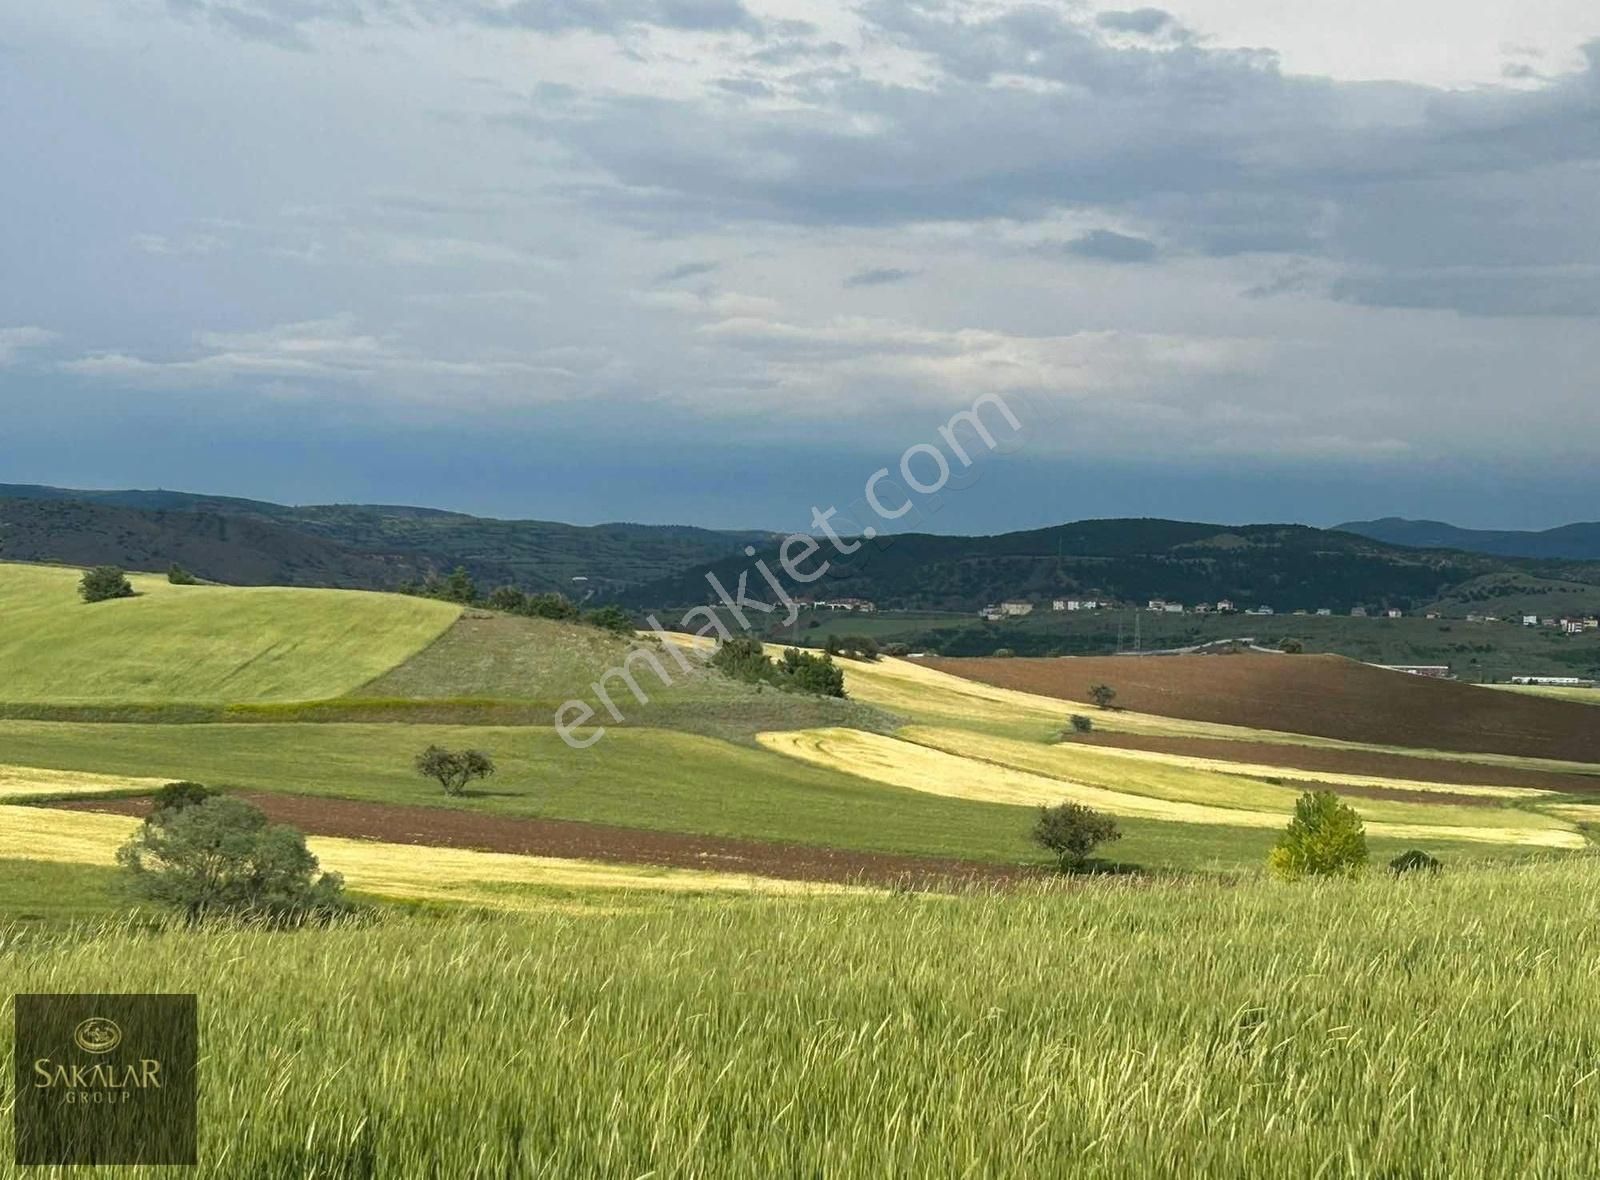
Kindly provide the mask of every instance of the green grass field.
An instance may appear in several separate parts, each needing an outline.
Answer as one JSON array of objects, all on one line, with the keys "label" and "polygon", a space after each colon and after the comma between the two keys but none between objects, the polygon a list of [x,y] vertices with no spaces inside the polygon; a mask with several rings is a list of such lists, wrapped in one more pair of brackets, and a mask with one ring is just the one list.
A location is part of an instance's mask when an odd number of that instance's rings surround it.
[{"label": "green grass field", "polygon": [[[1279,1178],[1287,1176],[1588,1176],[1600,1171],[1595,1072],[1600,1035],[1591,1019],[1600,910],[1600,868],[1589,858],[1551,867],[1450,872],[1436,880],[1373,880],[1318,886],[1089,883],[1042,895],[637,901],[612,912],[389,919],[376,927],[294,933],[92,930],[0,940],[8,993],[110,990],[197,992],[202,1027],[201,1175],[273,1178],[427,1175],[568,1176],[1035,1176]],[[0,1052],[8,1052],[13,1021],[0,1012]],[[10,1121],[0,1119],[0,1154],[9,1154]]]},{"label": "green grass field", "polygon": [[430,600],[347,591],[170,585],[164,577],[134,575],[135,597],[92,604],[82,603],[77,592],[80,570],[0,563],[0,697],[9,702],[80,702],[137,703],[283,701],[338,696],[377,677],[437,639],[457,619],[458,607]]}]

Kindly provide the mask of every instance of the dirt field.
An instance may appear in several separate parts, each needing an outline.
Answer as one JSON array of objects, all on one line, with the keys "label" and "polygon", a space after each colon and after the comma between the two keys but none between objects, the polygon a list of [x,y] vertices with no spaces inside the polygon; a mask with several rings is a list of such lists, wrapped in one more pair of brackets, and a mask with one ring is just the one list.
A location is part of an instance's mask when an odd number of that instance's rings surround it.
[{"label": "dirt field", "polygon": [[[501,817],[437,808],[381,804],[270,793],[241,793],[236,796],[254,804],[275,821],[291,824],[307,834],[492,852],[739,873],[784,880],[932,887],[944,884],[1002,884],[1040,875],[1027,868],[958,860],[895,855],[649,831],[580,822]],[[140,816],[148,812],[150,801],[144,797],[59,802],[61,809]]]},{"label": "dirt field", "polygon": [[1334,748],[1098,731],[1071,737],[1072,743],[1154,752],[1251,764],[1264,764],[1309,771],[1439,783],[1532,788],[1570,793],[1600,792],[1600,777],[1511,768],[1491,763],[1479,763]]},{"label": "dirt field", "polygon": [[1600,732],[1593,706],[1549,699],[1483,692],[1476,686],[1409,676],[1333,656],[1232,655],[1129,658],[990,659],[927,659],[927,666],[984,683],[1082,703],[1092,685],[1106,683],[1117,690],[1116,706],[1145,713],[1382,745],[1600,763]]}]

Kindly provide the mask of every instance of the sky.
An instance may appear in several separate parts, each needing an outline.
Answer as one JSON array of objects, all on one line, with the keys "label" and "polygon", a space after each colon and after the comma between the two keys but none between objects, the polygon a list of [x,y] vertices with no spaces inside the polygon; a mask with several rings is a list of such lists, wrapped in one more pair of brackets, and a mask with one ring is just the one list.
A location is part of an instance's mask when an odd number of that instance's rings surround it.
[{"label": "sky", "polygon": [[993,532],[1105,515],[1315,523],[1397,514],[1479,527],[1545,527],[1600,516],[1600,14],[1589,0],[1168,0],[1165,8],[1086,3],[697,0],[53,0],[0,15],[0,482],[184,489],[285,501],[417,503],[509,517],[797,529],[816,507],[859,499],[864,481],[986,394],[1019,407],[1018,440],[921,517],[933,531]]}]

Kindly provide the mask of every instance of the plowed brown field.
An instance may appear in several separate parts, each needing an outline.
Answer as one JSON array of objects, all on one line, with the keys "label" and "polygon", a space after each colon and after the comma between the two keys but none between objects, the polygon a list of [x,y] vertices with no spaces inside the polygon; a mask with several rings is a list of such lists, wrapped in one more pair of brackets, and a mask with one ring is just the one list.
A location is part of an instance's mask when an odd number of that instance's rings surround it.
[{"label": "plowed brown field", "polygon": [[[272,793],[241,793],[237,796],[260,808],[272,821],[290,824],[309,835],[377,840],[382,842],[626,864],[709,870],[785,880],[922,887],[1013,882],[1042,874],[1020,866],[669,833],[580,822],[497,816],[440,808],[382,804]],[[54,808],[138,816],[148,813],[149,798],[125,798],[56,802]]]},{"label": "plowed brown field", "polygon": [[991,685],[1085,703],[1090,687],[1104,682],[1117,690],[1116,706],[1143,713],[1380,745],[1600,763],[1600,719],[1593,705],[1483,691],[1476,686],[1411,676],[1332,656],[1244,656],[1108,657],[1037,659],[926,659],[926,666]]}]

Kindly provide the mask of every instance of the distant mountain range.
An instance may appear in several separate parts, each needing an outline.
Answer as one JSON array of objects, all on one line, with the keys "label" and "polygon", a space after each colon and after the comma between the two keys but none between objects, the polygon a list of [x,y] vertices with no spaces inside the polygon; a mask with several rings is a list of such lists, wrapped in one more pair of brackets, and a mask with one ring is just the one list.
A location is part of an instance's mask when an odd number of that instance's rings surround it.
[{"label": "distant mountain range", "polygon": [[1577,523],[1542,531],[1508,531],[1463,529],[1446,523],[1390,517],[1377,520],[1342,524],[1337,529],[1395,545],[1428,549],[1452,549],[1508,557],[1581,561],[1600,560],[1600,523]]},{"label": "distant mountain range", "polygon": [[206,579],[236,584],[308,585],[384,589],[463,566],[486,588],[510,583],[531,591],[561,591],[578,598],[591,591],[604,595],[773,540],[769,533],[619,523],[586,527],[532,520],[497,520],[426,508],[376,505],[288,506],[262,501],[164,491],[84,491],[29,485],[0,484],[0,558],[80,564],[111,563],[131,569],[162,570],[175,561]]},{"label": "distant mountain range", "polygon": [[[117,565],[136,570],[162,570],[175,561],[205,579],[229,583],[392,589],[463,565],[486,591],[502,584],[661,609],[715,601],[708,573],[732,589],[747,571],[752,597],[765,592],[754,562],[780,570],[776,533],[630,524],[579,526],[536,520],[500,520],[420,507],[373,505],[288,506],[262,501],[164,491],[89,491],[0,483],[0,559]],[[961,537],[908,534],[866,541],[849,557],[823,547],[831,568],[824,579],[790,589],[814,597],[861,597],[885,607],[970,611],[993,601],[1074,595],[1140,603],[1155,597],[1189,603],[1231,599],[1241,607],[1346,611],[1355,607],[1509,614],[1600,612],[1600,562],[1564,552],[1530,558],[1438,547],[1445,526],[1377,521],[1371,527],[1403,526],[1404,542],[1365,535],[1365,524],[1334,531],[1295,525],[1228,526],[1149,519],[1087,521],[996,536]],[[1466,537],[1517,536],[1456,531]]]},{"label": "distant mountain range", "polygon": [[[826,578],[794,590],[816,597],[856,597],[899,608],[965,611],[1005,599],[1047,600],[1068,595],[1138,603],[1157,597],[1188,604],[1232,599],[1241,609],[1267,605],[1278,611],[1325,608],[1342,614],[1356,607],[1496,613],[1541,610],[1567,612],[1600,610],[1600,563],[1507,559],[1459,551],[1414,550],[1346,532],[1291,525],[1226,526],[1148,519],[1088,521],[991,537],[901,535],[863,542],[857,551],[845,557],[826,546],[816,559],[831,562]],[[708,574],[730,589],[761,558],[772,571],[781,569],[775,549],[747,558],[740,554],[622,592],[624,601],[638,607],[689,605],[715,601]],[[752,596],[762,593],[762,580],[751,574]]]}]

